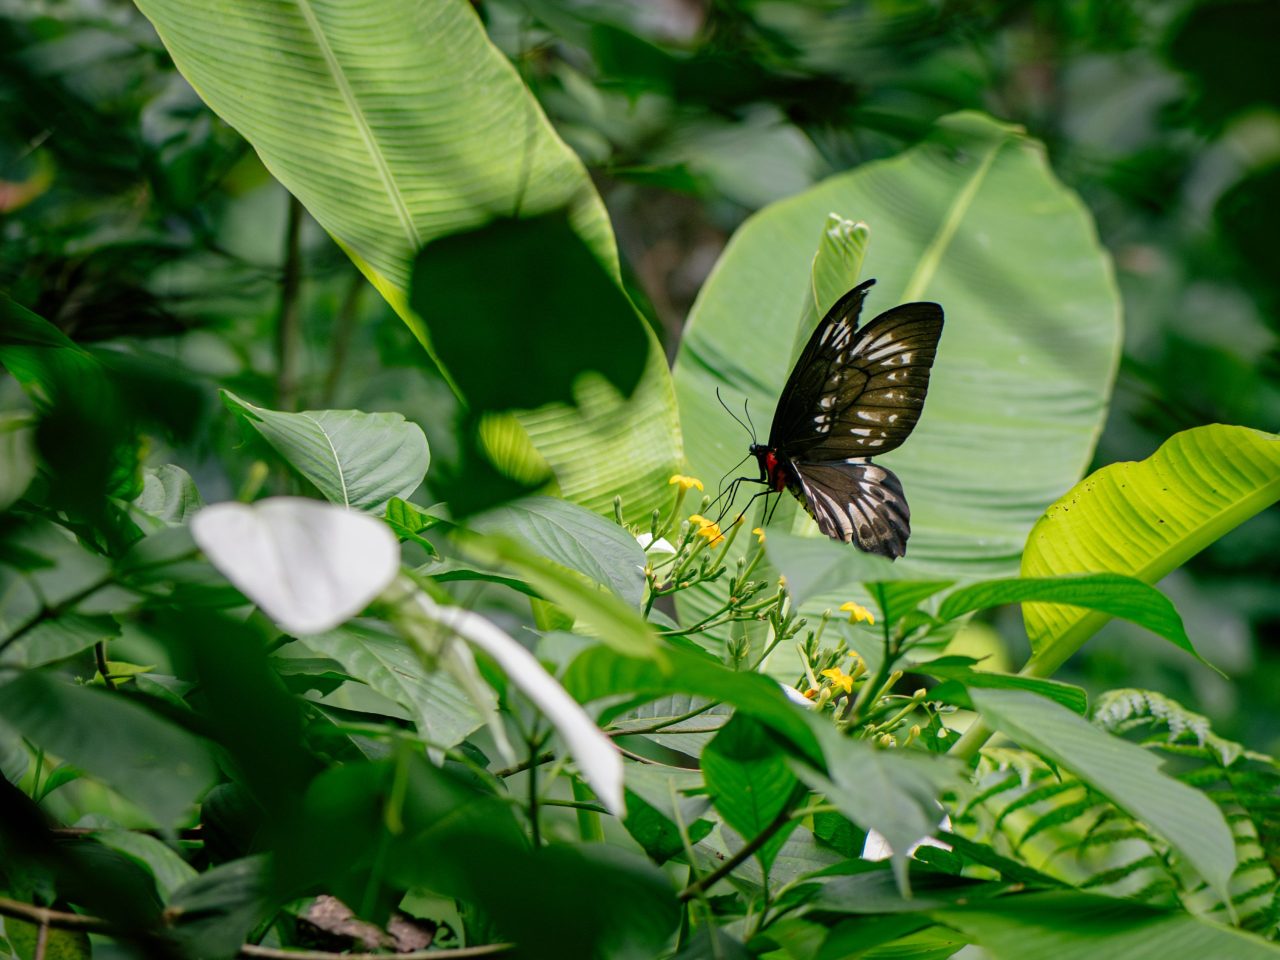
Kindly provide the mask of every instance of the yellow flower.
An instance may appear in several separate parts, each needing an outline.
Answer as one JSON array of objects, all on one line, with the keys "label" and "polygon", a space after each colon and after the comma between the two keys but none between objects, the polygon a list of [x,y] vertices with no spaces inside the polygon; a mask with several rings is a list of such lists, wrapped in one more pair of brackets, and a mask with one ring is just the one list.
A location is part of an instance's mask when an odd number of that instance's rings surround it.
[{"label": "yellow flower", "polygon": [[830,678],[834,686],[841,688],[847,694],[851,694],[854,681],[854,677],[846,673],[838,667],[822,670],[821,675]]},{"label": "yellow flower", "polygon": [[874,624],[875,620],[873,614],[865,607],[853,602],[845,602],[839,609],[850,613],[849,622],[852,624],[864,621],[870,624]]},{"label": "yellow flower", "polygon": [[689,517],[691,523],[697,524],[696,534],[707,538],[713,547],[718,546],[725,540],[718,524],[700,515],[695,514]]},{"label": "yellow flower", "polygon": [[704,486],[702,482],[694,477],[679,474],[675,474],[669,480],[669,485],[679,485],[682,492],[686,492],[691,488],[695,487],[700,491],[704,491]]},{"label": "yellow flower", "polygon": [[756,527],[751,532],[757,536],[759,543],[763,544],[765,541],[765,531],[760,527]]}]

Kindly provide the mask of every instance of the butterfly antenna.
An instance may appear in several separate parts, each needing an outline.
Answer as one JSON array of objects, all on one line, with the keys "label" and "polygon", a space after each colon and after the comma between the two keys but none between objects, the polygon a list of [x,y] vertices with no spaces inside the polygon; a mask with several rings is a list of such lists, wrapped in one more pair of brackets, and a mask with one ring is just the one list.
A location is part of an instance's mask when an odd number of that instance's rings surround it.
[{"label": "butterfly antenna", "polygon": [[750,427],[730,409],[724,401],[720,394],[720,390],[717,386],[715,393],[721,405],[732,418],[748,431],[752,438],[754,444],[756,441],[754,429]]},{"label": "butterfly antenna", "polygon": [[753,443],[754,444],[758,443],[756,432],[749,411],[749,398],[744,397],[744,413],[749,425]]}]

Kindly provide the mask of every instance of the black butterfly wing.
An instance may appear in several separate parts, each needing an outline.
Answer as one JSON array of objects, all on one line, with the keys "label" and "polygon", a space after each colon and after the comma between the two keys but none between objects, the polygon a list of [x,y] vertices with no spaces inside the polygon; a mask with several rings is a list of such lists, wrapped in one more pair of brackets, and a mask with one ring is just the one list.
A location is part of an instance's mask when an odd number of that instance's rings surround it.
[{"label": "black butterfly wing", "polygon": [[804,505],[823,533],[835,539],[855,543],[861,550],[894,559],[904,555],[910,532],[910,512],[900,481],[890,470],[865,460],[849,460],[841,462],[793,462],[804,496]]},{"label": "black butterfly wing", "polygon": [[770,446],[776,448],[809,418],[813,417],[812,409],[836,365],[840,363],[838,359],[853,343],[863,302],[875,279],[868,279],[841,297],[818,324],[797,361],[779,397],[770,431]]},{"label": "black butterfly wing", "polygon": [[910,435],[923,409],[930,373],[943,325],[943,310],[937,303],[907,303],[883,312],[855,334],[856,315],[868,284],[863,284],[842,299],[819,325],[791,376],[776,411],[769,444],[791,459],[821,462],[871,456],[894,450]]}]

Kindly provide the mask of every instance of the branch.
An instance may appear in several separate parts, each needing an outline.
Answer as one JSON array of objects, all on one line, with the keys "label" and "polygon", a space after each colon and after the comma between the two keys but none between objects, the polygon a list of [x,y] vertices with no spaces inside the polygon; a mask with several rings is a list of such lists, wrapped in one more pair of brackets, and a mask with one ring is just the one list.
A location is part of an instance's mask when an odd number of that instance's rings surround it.
[{"label": "branch", "polygon": [[[452,960],[456,958],[488,957],[506,953],[514,949],[514,944],[503,943],[451,949],[432,949],[395,954],[379,953],[340,953],[312,950],[279,949],[247,943],[241,945],[236,956],[261,960],[386,960],[393,957],[397,960]],[[70,930],[111,935],[120,933],[119,928],[106,919],[92,916],[40,907],[0,896],[0,916],[9,917],[47,928]]]},{"label": "branch", "polygon": [[[678,898],[681,902],[688,901],[709,888],[729,874],[764,846],[773,836],[793,819],[791,811],[794,805],[794,801],[789,801],[768,825],[742,848],[711,873],[692,883],[679,893]],[[804,787],[797,786],[796,790],[801,796],[808,791]]]}]

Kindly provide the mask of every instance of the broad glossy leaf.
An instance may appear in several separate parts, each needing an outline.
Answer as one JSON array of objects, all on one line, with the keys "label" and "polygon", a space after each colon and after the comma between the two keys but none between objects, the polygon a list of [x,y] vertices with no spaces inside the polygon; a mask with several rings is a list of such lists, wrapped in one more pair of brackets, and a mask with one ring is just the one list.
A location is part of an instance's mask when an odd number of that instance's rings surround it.
[{"label": "broad glossy leaf", "polygon": [[287,463],[313,484],[329,502],[361,510],[380,511],[392,497],[407,498],[421,483],[431,460],[426,438],[421,428],[396,413],[366,413],[354,410],[305,411],[298,413],[279,412],[253,405],[224,389],[224,402],[269,442]]},{"label": "broad glossy leaf", "polygon": [[[1280,436],[1241,427],[1210,425],[1175,434],[1145,461],[1112,464],[1094,473],[1051,506],[1030,533],[1021,565],[1023,577],[1042,577],[1069,573],[1109,571],[1153,584],[1244,521],[1280,498]],[[1109,615],[1055,605],[1031,604],[1024,607],[1024,621],[1036,658],[1047,672],[1061,663],[1105,623]]]},{"label": "broad glossy leaf", "polygon": [[[470,232],[454,234],[429,242],[417,257],[410,304],[429,329],[434,350],[473,409],[495,412],[535,409],[549,403],[574,404],[576,379],[588,370],[598,372],[626,397],[637,387],[646,364],[648,342],[638,314],[607,267],[600,262],[560,212],[535,218],[497,220]],[[500,282],[495,282],[495,265],[499,265]]]},{"label": "broad glossy leaf", "polygon": [[1108,616],[1123,617],[1146,628],[1199,658],[1177,611],[1169,600],[1155,588],[1134,577],[1115,574],[1082,575],[1049,577],[1023,577],[985,581],[961,588],[948,596],[939,609],[938,616],[943,619],[952,619],[974,611],[1012,603],[1028,604],[1033,601],[1054,601]]},{"label": "broad glossy leaf", "polygon": [[638,607],[643,598],[645,555],[635,538],[616,523],[566,501],[550,497],[529,497],[489,512],[473,520],[469,525],[479,531],[499,534],[519,540],[540,556],[574,570],[607,587],[630,605]]},{"label": "broad glossy leaf", "polygon": [[105,830],[94,833],[94,838],[101,843],[144,864],[154,877],[156,889],[166,903],[174,892],[197,876],[197,872],[175,851],[158,838],[134,831],[122,830]]},{"label": "broad glossy leaf", "polygon": [[1218,807],[1202,793],[1161,772],[1159,758],[1143,748],[1103,732],[1063,706],[1025,691],[974,688],[969,691],[984,720],[1022,745],[1077,775],[1131,816],[1139,819],[1177,850],[1220,896],[1226,897],[1226,887],[1237,862],[1231,832]]},{"label": "broad glossy leaf", "polygon": [[276,497],[249,505],[229,502],[208,507],[198,513],[190,524],[193,537],[212,564],[284,629],[296,634],[322,633],[358,613],[389,585],[399,569],[399,545],[388,527],[371,517],[330,504],[300,498]]},{"label": "broad glossy leaf", "polygon": [[420,735],[434,743],[447,747],[459,743],[482,726],[485,720],[463,691],[442,672],[426,670],[409,645],[401,638],[365,622],[354,622],[325,633],[308,636],[305,641],[307,646],[336,660],[352,675],[368,684],[371,688],[413,712]]},{"label": "broad glossy leaf", "polygon": [[806,290],[816,236],[829,212],[866,222],[871,233],[861,277],[878,279],[867,304],[869,316],[904,301],[923,299],[941,302],[948,316],[922,419],[909,441],[883,459],[900,476],[913,512],[908,558],[933,571],[928,580],[1014,573],[1027,532],[1042,509],[1082,474],[1102,423],[1120,348],[1120,306],[1110,267],[1084,206],[1054,178],[1041,147],[1017,129],[970,112],[943,118],[933,137],[898,157],[863,166],[759,212],[737,232],[695,304],[678,357],[675,377],[691,465],[699,477],[719,477],[746,453],[746,439],[715,401],[714,387],[750,398],[753,410],[772,411],[789,370],[801,297]]},{"label": "broad glossy leaf", "polygon": [[827,774],[799,764],[793,766],[800,778],[815,791],[822,794],[856,825],[879,832],[891,848],[895,878],[903,893],[909,893],[906,859],[909,848],[938,831],[944,814],[939,798],[945,790],[961,786],[960,764],[943,756],[908,750],[877,749],[870,744],[845,736],[821,716],[809,716],[810,724],[822,747]]},{"label": "broad glossy leaf", "polygon": [[[506,57],[491,44],[475,11],[461,0],[362,0],[336,5],[287,0],[265,7],[253,0],[211,0],[193,7],[185,0],[141,0],[138,7],[152,21],[179,69],[209,106],[248,140],[266,165],[346,251],[429,350],[432,335],[407,303],[414,256],[432,240],[478,228],[500,217],[539,215],[568,207],[572,226],[612,277],[618,277],[616,249],[605,209],[578,157],[560,140]],[[578,385],[579,409],[555,404],[519,418],[567,497],[603,513],[618,493],[635,520],[647,514],[682,457],[671,379],[656,338],[633,315],[629,327],[641,330],[646,342],[643,381],[629,400],[606,383],[592,379]],[[470,317],[466,322],[489,330],[486,317]]]},{"label": "broad glossy leaf", "polygon": [[215,780],[217,770],[206,743],[116,693],[62,683],[45,674],[29,671],[0,689],[0,717],[32,742],[114,787],[121,795],[137,804],[166,829],[179,824],[190,812],[193,803]]},{"label": "broad glossy leaf", "polygon": [[1126,899],[1114,899],[1074,892],[1046,892],[1001,899],[998,904],[984,904],[933,911],[934,918],[963,932],[996,960],[1094,960],[1105,957],[1122,957],[1126,960],[1204,960],[1211,957],[1235,960],[1272,960],[1280,955],[1280,948],[1252,934],[1222,926],[1181,913],[1162,913]]},{"label": "broad glossy leaf", "polygon": [[[749,840],[762,832],[792,803],[796,779],[790,770],[784,753],[760,725],[744,717],[735,717],[721,730],[701,754],[701,768],[717,810],[735,831]],[[767,871],[789,831],[783,829],[774,835],[757,854]]]}]

